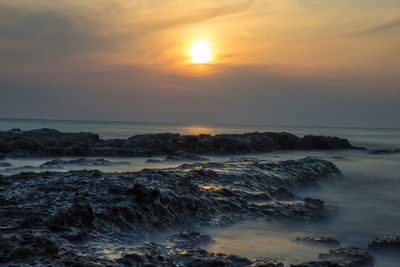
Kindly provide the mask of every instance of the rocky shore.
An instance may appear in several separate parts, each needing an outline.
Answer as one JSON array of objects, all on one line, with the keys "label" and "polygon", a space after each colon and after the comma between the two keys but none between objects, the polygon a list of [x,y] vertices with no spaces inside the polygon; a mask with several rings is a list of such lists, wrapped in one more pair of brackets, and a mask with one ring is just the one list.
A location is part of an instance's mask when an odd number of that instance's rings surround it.
[{"label": "rocky shore", "polygon": [[[245,158],[240,158],[222,163],[203,163],[185,164],[171,169],[146,169],[140,172],[122,173],[104,173],[97,171],[86,171],[23,173],[0,177],[0,264],[15,265],[31,264],[57,266],[201,266],[284,266],[280,263],[270,258],[246,258],[230,255],[210,253],[200,247],[209,242],[213,242],[211,238],[198,232],[205,226],[214,227],[235,223],[244,219],[273,220],[286,220],[304,223],[320,221],[335,213],[335,208],[325,204],[321,199],[301,198],[296,195],[298,189],[313,186],[321,179],[337,179],[341,174],[335,165],[327,161],[314,158],[284,161],[276,163]],[[124,244],[115,257],[106,257],[104,249],[110,247],[116,249],[114,244]],[[154,234],[176,232],[155,242],[144,242],[145,238]],[[358,254],[354,251],[343,250],[339,256],[326,256],[323,261],[337,262],[343,253]],[[333,265],[311,265],[316,266],[337,266]]]},{"label": "rocky shore", "polygon": [[0,159],[6,157],[46,157],[69,156],[100,156],[104,157],[119,156],[133,157],[138,156],[147,156],[177,154],[181,153],[204,154],[241,154],[253,152],[267,152],[279,150],[350,149],[357,148],[350,144],[348,140],[334,137],[308,135],[301,138],[288,133],[275,133],[271,132],[238,134],[202,135],[184,135],[168,133],[156,134],[135,135],[127,139],[114,139],[102,140],[97,134],[87,133],[64,133],[50,129],[42,129],[27,131],[22,131],[18,129],[14,129],[7,131],[0,131]]}]

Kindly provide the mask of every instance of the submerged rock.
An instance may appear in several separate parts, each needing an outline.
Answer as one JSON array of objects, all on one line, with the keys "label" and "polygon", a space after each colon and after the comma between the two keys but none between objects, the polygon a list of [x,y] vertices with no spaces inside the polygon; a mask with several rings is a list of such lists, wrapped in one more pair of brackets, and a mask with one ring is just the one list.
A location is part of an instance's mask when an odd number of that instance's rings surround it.
[{"label": "submerged rock", "polygon": [[303,263],[301,264],[291,265],[291,267],[374,267],[374,261],[371,255],[367,252],[363,251],[358,248],[351,247],[349,248],[343,248],[331,250],[326,254],[321,254],[318,256],[319,260],[317,261]]},{"label": "submerged rock", "polygon": [[395,251],[400,252],[400,236],[385,236],[377,238],[376,238],[369,243],[368,248],[370,249],[384,251],[392,252]]},{"label": "submerged rock", "polygon": [[303,243],[303,244],[324,246],[335,247],[339,247],[340,245],[340,241],[337,239],[333,237],[323,236],[315,236],[309,237],[311,236],[308,236],[304,237],[298,237],[294,240],[292,241],[299,243]]},{"label": "submerged rock", "polygon": [[64,166],[76,165],[79,166],[101,166],[118,165],[122,164],[124,165],[131,164],[128,162],[113,162],[108,160],[102,159],[94,159],[80,158],[78,159],[64,160],[60,159],[56,159],[48,161],[40,165],[40,168],[61,168]]},{"label": "submerged rock", "polygon": [[149,158],[151,159],[147,159],[146,162],[147,163],[162,163],[163,161],[164,160],[155,159]]},{"label": "submerged rock", "polygon": [[124,265],[133,266],[189,266],[193,267],[212,266],[239,266],[237,267],[246,266],[283,267],[283,264],[275,261],[269,258],[247,258],[219,253],[217,254],[208,252],[199,246],[214,242],[209,236],[200,234],[201,233],[190,231],[185,231],[178,234],[174,235],[159,243],[149,242],[139,246],[132,252],[124,254],[117,262]]},{"label": "submerged rock", "polygon": [[48,129],[43,129],[27,131],[17,129],[6,131],[0,131],[0,152],[11,157],[42,157],[65,156],[139,156],[172,155],[177,153],[194,154],[239,154],[253,152],[268,152],[278,150],[338,149],[350,149],[355,148],[345,139],[327,136],[305,136],[301,138],[288,133],[276,133],[272,132],[236,134],[202,135],[195,136],[166,133],[154,134],[136,135],[126,139],[115,139],[101,140],[98,135],[90,133],[62,133],[56,130]]},{"label": "submerged rock", "polygon": [[[0,177],[0,221],[1,241],[0,258],[2,263],[11,264],[23,263],[30,264],[35,263],[45,265],[69,265],[81,262],[85,265],[138,265],[142,264],[192,266],[283,266],[266,258],[256,260],[221,254],[212,254],[199,247],[212,241],[209,237],[187,231],[155,243],[151,242],[140,245],[141,237],[164,230],[191,229],[203,226],[221,226],[252,218],[264,220],[279,219],[301,222],[311,222],[327,218],[334,210],[321,200],[309,198],[302,199],[296,196],[296,191],[303,187],[316,184],[319,180],[340,175],[340,171],[330,162],[314,158],[278,162],[256,161],[184,164],[176,168],[162,169],[146,169],[138,172],[116,173],[105,173],[95,170],[60,172],[24,173]],[[94,243],[111,244],[124,241],[129,243],[137,252],[128,252],[122,258],[108,260],[100,256],[100,251],[95,249]],[[25,242],[26,232],[55,242],[36,247]],[[278,199],[288,197],[292,198],[284,201]],[[52,257],[46,255],[58,255]]]},{"label": "submerged rock", "polygon": [[195,161],[208,161],[209,159],[204,157],[193,154],[187,153],[177,153],[173,154],[170,154],[166,157],[165,161],[188,161],[186,160]]},{"label": "submerged rock", "polygon": [[396,154],[400,153],[400,149],[389,150],[385,150],[381,149],[383,150],[374,150],[369,152],[369,154],[381,155],[385,155]]},{"label": "submerged rock", "polygon": [[11,163],[7,162],[0,162],[0,167],[10,167],[13,165]]}]

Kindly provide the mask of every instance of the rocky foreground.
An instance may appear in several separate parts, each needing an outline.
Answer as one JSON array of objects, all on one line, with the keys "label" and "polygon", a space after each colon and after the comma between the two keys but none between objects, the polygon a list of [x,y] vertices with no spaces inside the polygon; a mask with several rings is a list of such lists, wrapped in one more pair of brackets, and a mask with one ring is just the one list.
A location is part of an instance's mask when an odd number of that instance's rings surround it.
[{"label": "rocky foreground", "polygon": [[[295,194],[298,189],[314,185],[321,179],[334,179],[342,173],[329,161],[311,158],[274,163],[246,158],[240,158],[223,163],[206,163],[184,164],[176,168],[164,169],[146,169],[140,172],[124,173],[104,173],[97,171],[86,171],[23,173],[7,176],[0,176],[0,264],[17,266],[28,265],[69,266],[254,266],[284,266],[271,258],[249,258],[208,252],[202,248],[214,240],[200,233],[203,226],[220,226],[238,222],[243,219],[274,220],[284,220],[309,223],[325,219],[336,210],[318,199],[300,198]],[[356,248],[339,248],[317,257],[315,262],[306,263],[297,266],[373,266],[372,256]],[[145,242],[146,237],[160,235],[156,241]],[[113,257],[106,257],[106,250],[112,252]]]},{"label": "rocky foreground", "polygon": [[259,133],[207,135],[184,135],[167,133],[157,134],[136,135],[126,139],[114,139],[102,140],[97,134],[87,133],[62,133],[56,130],[48,129],[43,129],[27,131],[22,131],[18,129],[14,129],[7,131],[0,131],[0,159],[6,157],[44,157],[67,156],[143,156],[164,155],[180,153],[207,154],[238,154],[254,152],[268,152],[278,150],[299,150],[322,149],[348,149],[355,148],[347,140],[336,137],[316,136],[307,135],[302,138],[288,133],[275,133],[271,132]]}]

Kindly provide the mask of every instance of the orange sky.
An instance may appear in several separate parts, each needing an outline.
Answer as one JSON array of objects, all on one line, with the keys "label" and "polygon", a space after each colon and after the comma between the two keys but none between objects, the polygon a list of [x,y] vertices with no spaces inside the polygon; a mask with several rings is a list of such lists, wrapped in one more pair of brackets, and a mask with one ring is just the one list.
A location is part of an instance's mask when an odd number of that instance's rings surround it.
[{"label": "orange sky", "polygon": [[[11,85],[22,76],[36,84],[69,85],[81,88],[89,94],[97,86],[110,86],[115,93],[123,94],[132,87],[131,98],[139,91],[154,95],[202,90],[211,94],[223,89],[229,90],[229,85],[215,82],[237,74],[249,84],[255,83],[257,88],[263,86],[263,76],[275,76],[289,83],[324,90],[329,87],[336,87],[338,91],[354,90],[369,93],[379,90],[384,91],[388,97],[397,99],[400,73],[400,2],[396,0],[338,0],[334,1],[318,0],[247,0],[214,1],[140,0],[133,1],[111,0],[1,0],[0,5],[0,81]],[[190,55],[190,48],[200,40],[210,47],[212,60],[205,64],[193,64]]]}]

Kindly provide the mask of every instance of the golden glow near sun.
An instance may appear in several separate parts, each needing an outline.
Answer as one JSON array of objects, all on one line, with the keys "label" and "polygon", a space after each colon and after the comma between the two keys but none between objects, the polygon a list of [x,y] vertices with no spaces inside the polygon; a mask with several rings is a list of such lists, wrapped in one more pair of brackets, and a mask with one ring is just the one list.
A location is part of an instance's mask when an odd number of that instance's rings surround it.
[{"label": "golden glow near sun", "polygon": [[211,60],[212,56],[211,55],[211,51],[210,47],[208,43],[204,41],[200,41],[195,43],[191,46],[189,54],[191,58],[191,62],[194,63],[207,63]]}]

